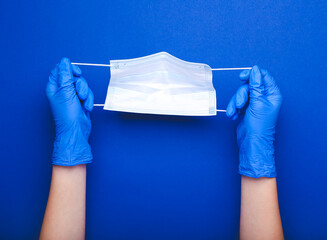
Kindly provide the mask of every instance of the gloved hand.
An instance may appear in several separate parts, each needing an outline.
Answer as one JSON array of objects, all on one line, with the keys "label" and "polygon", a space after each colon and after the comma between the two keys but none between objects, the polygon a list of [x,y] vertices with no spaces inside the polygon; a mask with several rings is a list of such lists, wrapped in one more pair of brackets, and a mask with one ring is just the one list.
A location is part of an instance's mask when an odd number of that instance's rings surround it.
[{"label": "gloved hand", "polygon": [[274,150],[275,128],[279,111],[282,101],[282,96],[274,80],[266,70],[260,70],[258,66],[254,66],[251,70],[246,70],[240,73],[240,79],[246,82],[241,86],[233,97],[228,105],[226,115],[234,120],[239,116],[243,116],[239,124],[237,131],[237,137],[239,149],[239,173],[253,178],[266,177],[276,177]]},{"label": "gloved hand", "polygon": [[91,130],[91,123],[89,113],[93,108],[93,103],[94,97],[92,92],[84,78],[81,75],[81,70],[76,66],[71,64],[69,59],[63,58],[59,64],[53,69],[49,77],[49,81],[46,89],[46,93],[49,100],[54,118],[56,129],[56,135],[52,159],[53,165],[72,166],[79,164],[84,164],[92,162],[92,155],[88,140]]}]

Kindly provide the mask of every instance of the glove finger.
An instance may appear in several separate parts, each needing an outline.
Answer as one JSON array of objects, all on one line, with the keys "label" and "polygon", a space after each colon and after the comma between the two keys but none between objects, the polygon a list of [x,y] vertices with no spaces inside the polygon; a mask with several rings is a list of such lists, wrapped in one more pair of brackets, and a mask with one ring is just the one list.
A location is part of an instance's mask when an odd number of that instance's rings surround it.
[{"label": "glove finger", "polygon": [[258,97],[264,94],[264,87],[260,70],[258,66],[254,66],[251,71],[250,76],[249,85],[250,97]]},{"label": "glove finger", "polygon": [[236,120],[238,118],[239,114],[239,112],[236,112],[232,118],[232,120]]},{"label": "glove finger", "polygon": [[58,70],[58,63],[56,66],[51,72],[49,76],[49,80],[46,87],[46,93],[48,98],[50,97],[56,92],[57,88],[57,84]]},{"label": "glove finger", "polygon": [[237,90],[236,95],[236,107],[239,109],[243,108],[247,102],[248,100],[249,88],[248,84],[245,84],[243,85]]},{"label": "glove finger", "polygon": [[59,70],[58,75],[59,73],[58,82],[58,86],[61,87],[66,87],[71,85],[74,83],[74,79],[73,77],[71,64],[69,59],[67,58],[63,58],[59,64]]},{"label": "glove finger", "polygon": [[76,65],[71,65],[72,67],[72,72],[75,77],[80,77],[82,74],[82,72],[80,68]]},{"label": "glove finger", "polygon": [[59,64],[56,64],[55,68],[51,70],[53,71],[50,72],[49,78],[49,82],[55,84],[56,86],[57,82],[58,72],[59,68]]},{"label": "glove finger", "polygon": [[92,91],[91,90],[90,88],[88,91],[88,93],[87,97],[83,103],[84,108],[88,111],[92,111],[93,110],[94,102],[94,95]]},{"label": "glove finger", "polygon": [[233,96],[230,101],[226,109],[226,113],[227,117],[232,118],[237,111],[236,104],[236,95],[233,95]]},{"label": "glove finger", "polygon": [[250,74],[251,70],[252,69],[247,69],[249,70],[244,70],[239,74],[239,78],[243,81],[248,81],[249,79]]},{"label": "glove finger", "polygon": [[262,76],[263,77],[268,74],[268,71],[265,69],[260,69]]},{"label": "glove finger", "polygon": [[88,85],[86,81],[83,77],[77,77],[76,80],[75,84],[76,88],[76,91],[78,96],[81,100],[85,100],[87,98],[89,89]]},{"label": "glove finger", "polygon": [[266,92],[268,95],[279,94],[279,89],[274,79],[269,73],[267,70],[262,70],[263,75],[263,82]]},{"label": "glove finger", "polygon": [[260,70],[262,75],[264,87],[267,88],[274,87],[276,85],[274,80],[272,76],[271,76],[267,70],[263,69]]}]

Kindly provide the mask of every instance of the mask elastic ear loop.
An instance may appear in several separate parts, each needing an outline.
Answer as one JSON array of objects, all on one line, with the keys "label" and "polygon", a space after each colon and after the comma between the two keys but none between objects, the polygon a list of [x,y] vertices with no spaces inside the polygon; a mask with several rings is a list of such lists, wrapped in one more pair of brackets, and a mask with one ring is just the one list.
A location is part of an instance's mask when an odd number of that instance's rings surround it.
[{"label": "mask elastic ear loop", "polygon": [[[241,67],[237,68],[211,68],[212,71],[222,71],[239,70],[249,70],[253,68],[251,67]],[[91,66],[98,66],[107,67],[111,67],[111,65],[109,64],[102,64],[84,63],[79,63],[73,62],[70,64],[74,65]],[[222,109],[216,109],[216,112],[226,112],[226,110]],[[105,105],[103,104],[94,104],[95,107],[102,107]]]},{"label": "mask elastic ear loop", "polygon": [[251,67],[240,67],[238,68],[213,68],[210,70],[215,71],[219,71],[234,70],[248,70],[253,68]]},{"label": "mask elastic ear loop", "polygon": [[70,64],[74,65],[78,65],[91,66],[98,66],[107,67],[111,67],[111,65],[109,64],[100,64],[86,63],[77,63],[73,62]]},{"label": "mask elastic ear loop", "polygon": [[[248,70],[253,68],[251,67],[241,67],[237,68],[211,68],[212,71],[218,71],[235,70]],[[77,63],[73,62],[70,64],[74,65],[78,65],[91,66],[98,66],[107,67],[111,67],[111,65],[109,64],[101,64],[85,63]]]}]

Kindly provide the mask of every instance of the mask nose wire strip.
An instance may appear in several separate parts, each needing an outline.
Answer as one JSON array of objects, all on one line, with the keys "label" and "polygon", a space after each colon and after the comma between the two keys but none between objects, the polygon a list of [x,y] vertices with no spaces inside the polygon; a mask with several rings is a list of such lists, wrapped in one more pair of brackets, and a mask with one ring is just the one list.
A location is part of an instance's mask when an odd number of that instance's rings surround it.
[{"label": "mask nose wire strip", "polygon": [[[213,68],[210,70],[215,71],[226,71],[233,70],[248,70],[253,68],[251,67],[241,67],[239,68]],[[109,64],[101,64],[85,63],[79,63],[74,62],[70,63],[73,65],[77,65],[92,66],[98,66],[107,67],[111,67],[111,65]],[[95,107],[102,107],[105,105],[103,104],[94,104]],[[226,112],[226,110],[221,109],[217,109],[216,112]]]}]

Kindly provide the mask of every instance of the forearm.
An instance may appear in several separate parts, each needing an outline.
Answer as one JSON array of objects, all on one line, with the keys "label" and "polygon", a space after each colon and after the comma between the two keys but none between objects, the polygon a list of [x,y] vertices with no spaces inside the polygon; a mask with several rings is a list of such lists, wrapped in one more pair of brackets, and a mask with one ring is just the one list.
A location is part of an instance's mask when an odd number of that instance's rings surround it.
[{"label": "forearm", "polygon": [[86,187],[86,165],[80,165],[69,167],[58,166],[54,165],[53,167],[51,184],[49,196],[45,214],[40,235],[40,239],[84,239],[85,231],[85,209]]},{"label": "forearm", "polygon": [[276,178],[258,178],[258,179],[242,176],[241,199],[241,209],[240,232],[240,239],[249,239],[253,240],[258,239],[284,239],[280,215],[278,202]]}]

